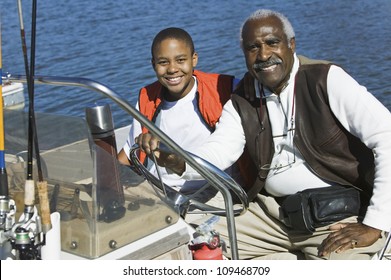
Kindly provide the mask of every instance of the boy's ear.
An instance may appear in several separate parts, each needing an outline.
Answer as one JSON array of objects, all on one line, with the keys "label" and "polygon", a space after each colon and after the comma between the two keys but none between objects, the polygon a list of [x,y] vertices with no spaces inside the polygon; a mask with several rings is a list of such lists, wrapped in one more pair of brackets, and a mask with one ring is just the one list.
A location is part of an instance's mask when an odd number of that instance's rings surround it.
[{"label": "boy's ear", "polygon": [[194,53],[192,57],[193,61],[193,68],[195,68],[198,62],[198,56],[197,52],[194,52]]},{"label": "boy's ear", "polygon": [[154,70],[155,68],[155,62],[154,58],[151,58],[151,63]]}]

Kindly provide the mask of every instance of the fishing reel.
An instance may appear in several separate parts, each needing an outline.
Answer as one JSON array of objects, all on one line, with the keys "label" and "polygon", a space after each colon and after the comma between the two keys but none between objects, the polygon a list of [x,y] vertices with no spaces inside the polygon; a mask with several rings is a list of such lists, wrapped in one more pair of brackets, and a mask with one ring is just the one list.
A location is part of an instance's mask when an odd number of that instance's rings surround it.
[{"label": "fishing reel", "polygon": [[16,206],[14,200],[8,198],[8,196],[1,196],[0,199],[0,259],[4,260],[8,258],[12,258],[11,249],[11,245],[9,241],[10,240],[9,235],[11,231],[13,224],[14,226],[15,220]]},{"label": "fishing reel", "polygon": [[42,227],[41,217],[38,214],[38,209],[34,206],[25,206],[25,210],[18,223],[13,226],[11,231],[10,240],[12,247],[15,251],[15,255],[16,259],[25,260],[37,260],[41,259],[40,252],[40,247],[44,245],[45,243]]},{"label": "fishing reel", "polygon": [[11,228],[15,221],[16,206],[14,200],[10,199],[6,196],[1,196],[0,199],[0,227],[1,231],[7,231]]},{"label": "fishing reel", "polygon": [[26,207],[25,211],[21,217],[19,222],[15,223],[15,218],[16,208],[14,200],[8,200],[8,207],[5,199],[1,198],[1,208],[0,212],[1,218],[1,259],[37,260],[41,259],[40,254],[40,247],[45,244],[42,228],[41,218],[39,216],[36,207]]}]

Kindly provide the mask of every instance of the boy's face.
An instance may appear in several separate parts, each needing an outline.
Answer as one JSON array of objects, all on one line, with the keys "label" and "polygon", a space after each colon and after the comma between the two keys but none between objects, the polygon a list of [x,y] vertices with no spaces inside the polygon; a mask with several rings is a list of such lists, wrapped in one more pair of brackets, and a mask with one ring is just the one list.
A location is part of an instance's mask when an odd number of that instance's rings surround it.
[{"label": "boy's face", "polygon": [[153,52],[152,64],[158,80],[168,91],[168,96],[164,96],[167,100],[172,101],[178,100],[187,95],[194,85],[194,79],[192,78],[193,68],[197,65],[198,59],[197,53],[192,54],[189,46],[184,41],[173,39],[165,39],[159,45],[158,43]]}]

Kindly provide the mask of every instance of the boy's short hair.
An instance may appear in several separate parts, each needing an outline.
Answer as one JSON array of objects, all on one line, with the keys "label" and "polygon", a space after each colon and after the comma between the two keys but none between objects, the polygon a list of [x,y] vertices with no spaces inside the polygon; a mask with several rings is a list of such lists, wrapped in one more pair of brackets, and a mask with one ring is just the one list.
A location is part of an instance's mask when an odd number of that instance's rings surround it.
[{"label": "boy's short hair", "polygon": [[184,42],[188,45],[190,49],[192,54],[194,54],[195,50],[193,41],[189,33],[184,30],[180,28],[174,27],[170,27],[160,31],[154,38],[151,47],[151,54],[153,59],[153,51],[157,45],[161,43],[163,40],[168,39],[174,39],[179,40]]}]

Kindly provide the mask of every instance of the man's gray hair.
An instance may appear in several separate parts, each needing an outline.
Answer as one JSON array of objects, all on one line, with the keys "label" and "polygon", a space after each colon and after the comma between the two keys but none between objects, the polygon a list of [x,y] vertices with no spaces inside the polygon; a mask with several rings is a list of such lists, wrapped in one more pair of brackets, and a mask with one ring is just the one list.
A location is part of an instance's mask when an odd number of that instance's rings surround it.
[{"label": "man's gray hair", "polygon": [[289,46],[290,48],[290,39],[294,38],[295,37],[295,33],[293,28],[290,22],[287,17],[280,13],[272,10],[264,9],[259,9],[251,14],[244,22],[240,30],[240,44],[242,48],[243,35],[242,37],[243,27],[248,21],[249,21],[262,19],[270,16],[274,16],[280,19],[283,25],[283,30],[287,37]]}]

